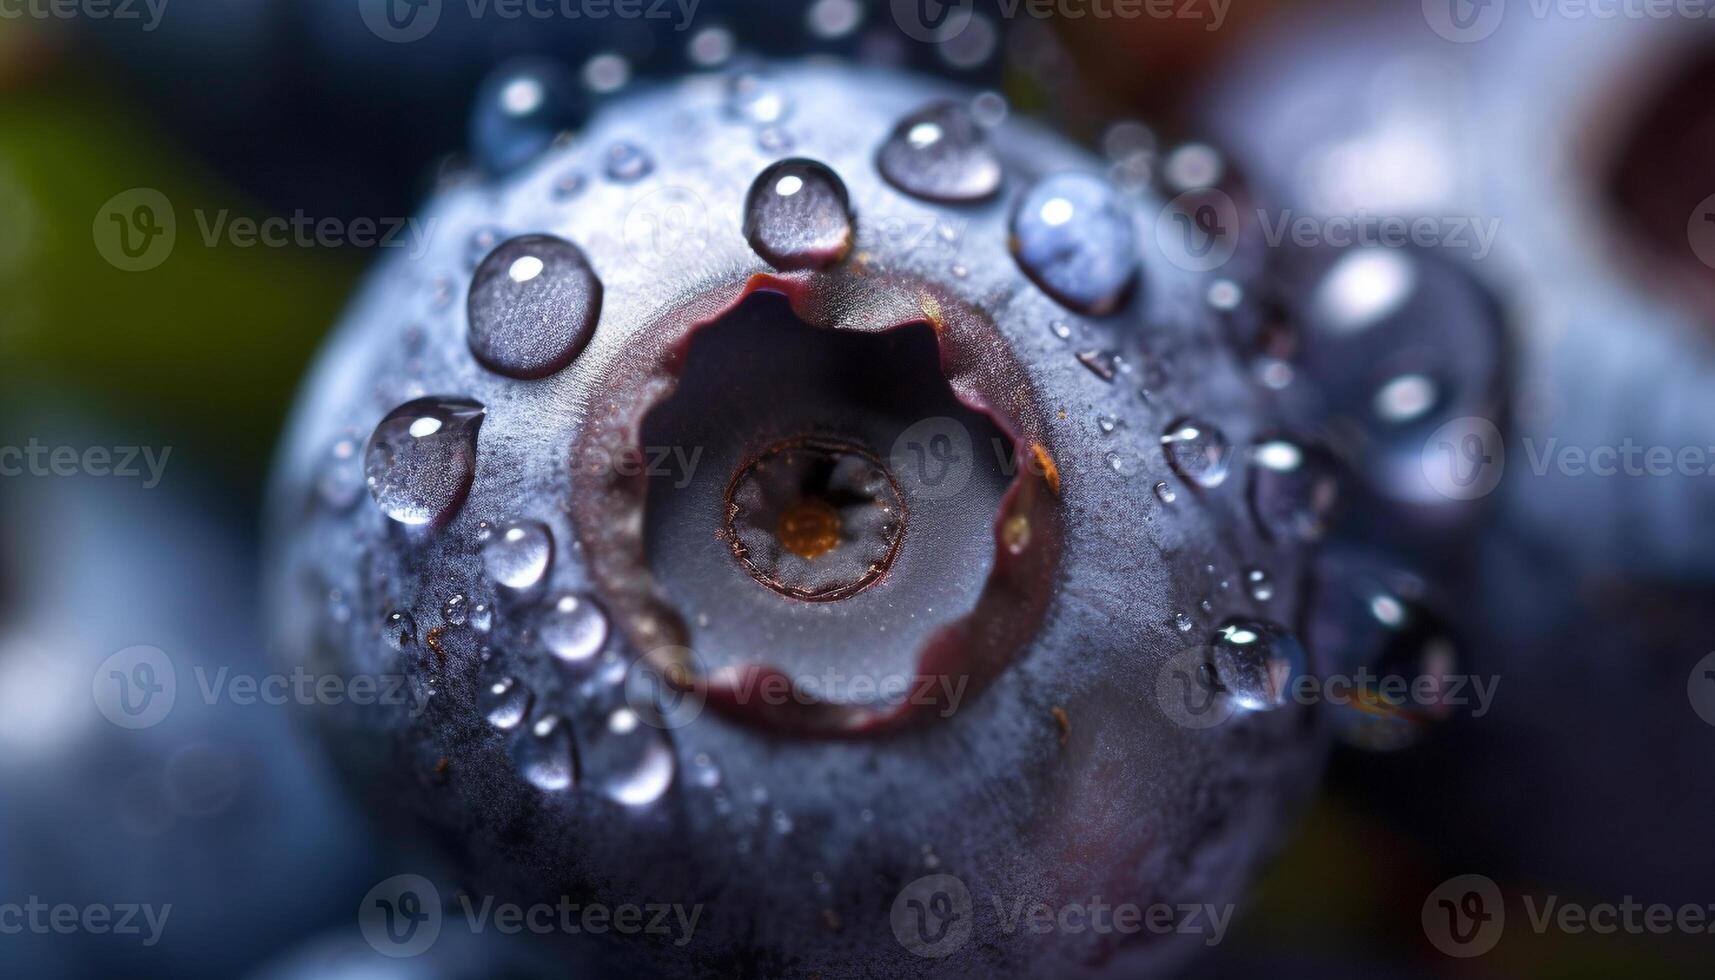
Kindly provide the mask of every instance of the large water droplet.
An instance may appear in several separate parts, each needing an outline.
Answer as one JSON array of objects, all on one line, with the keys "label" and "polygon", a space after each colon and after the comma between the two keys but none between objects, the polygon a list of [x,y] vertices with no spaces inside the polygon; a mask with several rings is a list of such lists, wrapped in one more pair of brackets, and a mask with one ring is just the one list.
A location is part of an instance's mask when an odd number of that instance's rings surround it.
[{"label": "large water droplet", "polygon": [[876,164],[883,178],[900,190],[917,198],[946,203],[967,203],[989,198],[999,190],[1003,174],[1001,163],[990,144],[986,133],[964,106],[953,102],[936,102],[902,119],[879,150]]},{"label": "large water droplet", "polygon": [[772,265],[782,270],[821,269],[842,260],[851,246],[853,231],[848,192],[839,177],[822,163],[804,159],[787,159],[765,169],[752,185],[745,206],[744,233],[754,250]]},{"label": "large water droplet", "polygon": [[1262,532],[1271,540],[1313,542],[1325,535],[1339,501],[1339,480],[1334,462],[1325,452],[1284,439],[1272,439],[1252,446],[1248,501],[1253,518]]},{"label": "large water droplet", "polygon": [[518,726],[527,715],[533,698],[531,691],[521,682],[509,676],[490,677],[486,675],[479,680],[478,699],[478,709],[490,725],[502,731],[510,731]]},{"label": "large water droplet", "polygon": [[584,745],[584,770],[601,794],[612,801],[627,806],[646,806],[661,798],[672,785],[676,770],[676,759],[671,745],[662,729],[649,724],[631,707],[619,707],[610,713],[601,727]]},{"label": "large water droplet", "polygon": [[1171,468],[1182,478],[1199,486],[1210,489],[1220,486],[1227,477],[1230,465],[1231,449],[1225,435],[1213,425],[1196,419],[1182,418],[1172,423],[1160,438],[1163,452]]},{"label": "large water droplet", "polygon": [[553,792],[570,788],[575,783],[575,750],[569,724],[557,715],[549,714],[541,717],[517,734],[512,748],[513,760],[521,775],[534,786],[545,791]]},{"label": "large water droplet", "polygon": [[536,521],[520,520],[506,523],[491,533],[483,546],[483,557],[485,569],[490,578],[502,586],[520,590],[532,588],[542,581],[551,561],[553,550],[553,537],[546,525]]},{"label": "large water droplet", "polygon": [[467,304],[470,349],[487,368],[508,376],[525,379],[541,378],[565,368],[583,350],[593,334],[602,307],[603,287],[580,248],[555,236],[531,234],[505,241],[485,258],[474,275]]},{"label": "large water droplet", "polygon": [[1133,220],[1118,193],[1104,180],[1087,174],[1064,173],[1042,179],[1021,198],[1011,221],[1011,246],[1020,267],[1041,288],[1066,307],[1096,316],[1111,313],[1126,299],[1137,276],[1139,262]]},{"label": "large water droplet", "polygon": [[489,175],[504,176],[531,162],[545,151],[560,132],[577,127],[585,105],[575,82],[557,63],[533,59],[507,64],[488,77],[480,89],[471,119],[471,144],[477,161]]},{"label": "large water droplet", "polygon": [[387,415],[373,432],[364,453],[367,487],[379,507],[388,517],[407,525],[424,525],[447,518],[462,504],[475,475],[477,434],[484,415],[484,406],[471,400],[432,396],[407,403]]},{"label": "large water droplet", "polygon": [[539,627],[541,639],[550,652],[564,661],[582,663],[590,661],[604,646],[608,633],[608,622],[605,614],[591,598],[573,593],[563,593],[552,599],[544,611]]},{"label": "large water droplet", "polygon": [[1307,661],[1302,645],[1286,631],[1272,624],[1248,620],[1234,620],[1222,625],[1212,641],[1211,660],[1217,678],[1236,707],[1246,710],[1271,710],[1289,703],[1293,682],[1306,673]]}]

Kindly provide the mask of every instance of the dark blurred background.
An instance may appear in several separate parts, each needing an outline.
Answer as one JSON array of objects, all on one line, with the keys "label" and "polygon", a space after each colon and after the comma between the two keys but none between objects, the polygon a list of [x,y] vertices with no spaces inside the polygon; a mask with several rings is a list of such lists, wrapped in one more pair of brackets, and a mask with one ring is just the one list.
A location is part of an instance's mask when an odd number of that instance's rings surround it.
[{"label": "dark blurred background", "polygon": [[[88,16],[91,7],[7,4],[0,25],[0,447],[41,447],[50,473],[0,477],[0,902],[172,903],[159,944],[115,936],[0,934],[0,973],[10,976],[497,975],[504,954],[446,943],[421,961],[385,964],[363,947],[354,916],[365,890],[397,869],[397,845],[344,802],[313,740],[285,707],[188,704],[158,727],[125,731],[99,713],[90,685],[109,656],[139,645],[171,651],[184,687],[190,668],[271,673],[256,610],[257,538],[271,451],[306,365],[376,253],[359,246],[239,246],[229,234],[205,242],[199,219],[405,219],[439,182],[505,171],[511,149],[551,136],[626,89],[678,72],[722,68],[747,55],[840,55],[941,74],[995,90],[1113,156],[1116,133],[1150,152],[1209,134],[1233,150],[1226,162],[1260,191],[1312,213],[1470,214],[1502,218],[1502,242],[1476,276],[1495,295],[1517,363],[1503,408],[1524,432],[1576,442],[1710,446],[1709,260],[1700,253],[1695,212],[1715,189],[1702,21],[1537,14],[1517,2],[1503,25],[1439,19],[1435,0],[1390,11],[1316,0],[1177,1],[1182,16],[1040,21],[979,2],[980,36],[924,41],[900,30],[886,2],[706,0],[684,24],[501,21],[448,2],[432,35],[402,44],[371,27],[359,0],[170,0],[158,13],[137,2],[133,18]],[[1707,976],[1715,935],[1572,935],[1509,924],[1504,942],[1482,958],[1447,957],[1425,931],[1425,900],[1451,876],[1479,872],[1506,891],[1582,902],[1715,903],[1715,868],[1701,834],[1710,817],[1713,714],[1701,719],[1693,665],[1713,648],[1708,478],[1606,487],[1512,479],[1480,518],[1391,545],[1385,560],[1437,573],[1470,670],[1502,678],[1495,718],[1453,720],[1396,751],[1338,750],[1323,795],[1199,975],[1302,977]],[[109,222],[143,188],[165,196],[177,218],[176,242],[165,260],[128,256]],[[52,474],[52,451],[147,448],[159,470],[132,478]],[[523,71],[564,93],[550,119],[495,117],[496,84]],[[1421,326],[1432,344],[1448,336],[1432,311]]]}]

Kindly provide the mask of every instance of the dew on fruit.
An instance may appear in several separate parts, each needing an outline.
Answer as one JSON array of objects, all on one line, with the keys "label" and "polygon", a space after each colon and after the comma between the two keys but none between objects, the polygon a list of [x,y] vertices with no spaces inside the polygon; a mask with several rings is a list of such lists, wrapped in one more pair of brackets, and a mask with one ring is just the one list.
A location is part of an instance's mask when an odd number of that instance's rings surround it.
[{"label": "dew on fruit", "polygon": [[1277,438],[1258,443],[1250,451],[1250,483],[1247,496],[1252,516],[1261,531],[1271,540],[1309,542],[1317,541],[1326,533],[1339,501],[1339,479],[1332,460],[1320,451],[1307,448],[1289,440]]},{"label": "dew on fruit", "polygon": [[864,17],[864,7],[856,0],[815,0],[806,13],[806,23],[812,36],[825,40],[834,40],[848,36],[860,26]]},{"label": "dew on fruit", "polygon": [[628,60],[619,54],[608,52],[592,56],[585,64],[582,75],[585,87],[597,95],[606,95],[618,91],[628,83],[631,77],[631,66]]},{"label": "dew on fruit", "polygon": [[1400,375],[1384,383],[1377,391],[1374,398],[1374,412],[1385,423],[1403,425],[1417,421],[1436,407],[1440,399],[1438,386],[1434,380],[1422,374],[1413,372]]},{"label": "dew on fruit", "polygon": [[1182,633],[1188,632],[1194,627],[1194,622],[1191,616],[1187,613],[1182,611],[1176,613],[1174,617],[1174,625]]},{"label": "dew on fruit", "polygon": [[342,511],[353,505],[361,495],[364,487],[364,477],[358,442],[353,438],[342,438],[334,443],[323,460],[316,482],[316,492],[321,503],[331,510]]},{"label": "dew on fruit", "polygon": [[719,27],[709,27],[698,31],[692,38],[687,47],[687,53],[692,63],[701,68],[710,68],[717,67],[727,62],[732,56],[736,47],[735,39],[729,30]]},{"label": "dew on fruit", "polygon": [[794,142],[789,133],[781,126],[769,125],[756,130],[756,142],[759,149],[768,154],[777,154],[786,152],[792,149]]},{"label": "dew on fruit", "polygon": [[1253,599],[1260,602],[1267,602],[1273,599],[1274,593],[1274,586],[1272,580],[1264,570],[1258,569],[1250,569],[1245,575],[1247,590]]},{"label": "dew on fruit", "polygon": [[1107,413],[1099,413],[1096,417],[1097,430],[1104,436],[1111,435],[1121,426],[1122,422],[1118,417]]},{"label": "dew on fruit", "polygon": [[1003,175],[1001,162],[990,144],[986,132],[967,108],[952,102],[936,102],[907,116],[898,124],[878,151],[877,167],[884,179],[908,195],[939,203],[967,203],[988,199],[999,190]]},{"label": "dew on fruit", "polygon": [[418,526],[445,519],[461,505],[475,476],[477,433],[485,413],[482,404],[465,399],[430,397],[409,402],[388,414],[375,429],[364,452],[364,467],[368,490],[384,514],[402,524]]},{"label": "dew on fruit", "polygon": [[581,353],[593,334],[601,309],[604,289],[581,249],[572,243],[553,236],[533,234],[510,239],[494,249],[477,268],[468,296],[469,345],[474,355],[490,370],[511,377],[525,379],[541,378],[564,368]]},{"label": "dew on fruit", "polygon": [[1165,457],[1171,468],[1182,478],[1205,489],[1212,489],[1224,484],[1230,469],[1231,447],[1224,434],[1212,424],[1192,418],[1182,418],[1172,422],[1160,439]]},{"label": "dew on fruit", "polygon": [[469,622],[473,629],[485,633],[491,630],[493,625],[493,612],[487,604],[478,602],[473,605],[470,611]]},{"label": "dew on fruit", "polygon": [[575,783],[575,750],[569,724],[557,715],[545,714],[515,735],[512,747],[513,760],[520,774],[530,783],[542,791],[553,792],[569,789]]},{"label": "dew on fruit", "polygon": [[395,650],[402,650],[416,642],[416,623],[410,613],[403,611],[391,611],[383,619],[383,636],[390,647]]},{"label": "dew on fruit", "polygon": [[502,176],[514,172],[542,155],[560,132],[575,126],[582,113],[582,102],[574,81],[555,63],[539,60],[528,60],[501,67],[484,83],[471,119],[471,144],[476,159],[490,175]]},{"label": "dew on fruit", "polygon": [[562,202],[572,199],[579,195],[587,185],[587,179],[581,171],[568,171],[555,179],[551,188],[551,194],[554,200]]},{"label": "dew on fruit", "polygon": [[604,172],[609,179],[621,183],[630,183],[635,182],[649,175],[654,169],[654,160],[645,150],[630,141],[618,141],[609,146],[605,155]]},{"label": "dew on fruit", "polygon": [[1283,629],[1272,624],[1249,620],[1234,620],[1226,623],[1217,631],[1211,643],[1211,661],[1220,684],[1237,707],[1252,711],[1271,710],[1288,704],[1291,684],[1307,670],[1307,658],[1299,642]]},{"label": "dew on fruit", "polygon": [[692,781],[700,787],[712,789],[720,785],[721,781],[721,773],[718,766],[707,753],[698,753],[693,760],[693,770]]},{"label": "dew on fruit", "polygon": [[469,606],[468,597],[461,593],[457,593],[448,598],[441,609],[442,621],[451,626],[463,626],[468,622],[469,614]]},{"label": "dew on fruit", "polygon": [[1117,375],[1119,368],[1118,356],[1111,352],[1099,350],[1080,351],[1076,356],[1079,362],[1102,381],[1111,383]]},{"label": "dew on fruit", "polygon": [[759,71],[747,70],[733,74],[726,82],[726,109],[729,115],[753,125],[761,126],[779,123],[791,113],[793,106],[790,96],[776,84],[773,78]]},{"label": "dew on fruit", "polygon": [[649,724],[629,706],[612,710],[583,748],[583,768],[587,778],[604,798],[628,807],[646,806],[660,799],[672,785],[676,772],[676,759],[671,745],[662,729]]},{"label": "dew on fruit", "polygon": [[604,647],[610,628],[606,615],[591,598],[575,593],[562,593],[549,601],[542,614],[538,629],[541,640],[550,652],[563,661],[574,663],[588,663]]},{"label": "dew on fruit", "polygon": [[481,550],[486,573],[494,582],[509,589],[522,590],[533,588],[543,580],[553,555],[553,536],[548,527],[538,521],[519,520],[507,522],[488,534]]},{"label": "dew on fruit", "polygon": [[510,731],[516,728],[528,714],[533,698],[532,693],[527,686],[515,678],[509,676],[489,677],[485,676],[479,680],[477,704],[478,709],[489,724],[500,731]]},{"label": "dew on fruit", "polygon": [[1211,284],[1206,295],[1207,301],[1212,308],[1222,312],[1230,312],[1238,308],[1243,300],[1243,290],[1237,283],[1227,279],[1220,279]]},{"label": "dew on fruit", "polygon": [[1066,341],[1070,340],[1072,333],[1070,325],[1063,321],[1056,320],[1050,322],[1049,327],[1050,332],[1058,339],[1062,341]]},{"label": "dew on fruit", "polygon": [[1045,291],[1067,308],[1093,315],[1111,314],[1126,299],[1137,276],[1139,266],[1133,220],[1117,191],[1104,180],[1087,174],[1066,173],[1045,177],[1030,188],[1020,200],[1012,216],[1010,244],[1020,268]]},{"label": "dew on fruit", "polygon": [[792,159],[776,163],[763,171],[754,182],[746,200],[743,232],[754,250],[772,265],[782,270],[821,269],[840,261],[850,249],[854,233],[848,193],[841,179],[823,164],[808,159]]},{"label": "dew on fruit", "polygon": [[992,129],[1004,123],[1010,113],[1010,106],[1006,98],[1001,93],[992,90],[981,92],[971,99],[971,113],[976,122],[986,129]]},{"label": "dew on fruit", "polygon": [[1154,487],[1154,494],[1161,503],[1165,505],[1173,505],[1177,500],[1177,494],[1170,484],[1163,482],[1157,482]]}]

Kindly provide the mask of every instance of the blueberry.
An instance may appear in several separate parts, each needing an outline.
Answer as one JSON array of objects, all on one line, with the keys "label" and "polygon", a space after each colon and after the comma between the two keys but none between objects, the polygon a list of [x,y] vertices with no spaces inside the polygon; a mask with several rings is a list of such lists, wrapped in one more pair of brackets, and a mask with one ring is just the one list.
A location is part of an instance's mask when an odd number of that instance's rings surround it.
[{"label": "blueberry", "polygon": [[[775,122],[796,148],[784,164],[729,101],[755,83],[676,86],[621,98],[501,186],[448,188],[428,206],[446,231],[420,260],[385,263],[356,302],[305,390],[278,465],[272,525],[274,637],[287,657],[340,670],[404,670],[433,693],[421,715],[390,707],[330,713],[322,727],[394,833],[420,827],[445,844],[476,886],[530,902],[597,893],[604,901],[703,905],[694,937],[573,938],[619,966],[684,974],[1029,971],[1145,968],[1178,960],[1194,943],[1124,944],[1118,935],[1006,932],[994,901],[1230,902],[1313,783],[1323,741],[1311,715],[1272,696],[1218,726],[1194,726],[1157,705],[1186,655],[1207,660],[1235,621],[1268,644],[1261,677],[1303,669],[1285,624],[1298,621],[1304,539],[1264,532],[1247,507],[1248,445],[1278,426],[1207,304],[1207,277],[1174,267],[1152,268],[1148,311],[1118,301],[1147,258],[1116,222],[1118,201],[1086,154],[1016,118],[983,132],[1006,167],[992,195],[939,204],[893,168],[918,165],[880,152],[905,121],[972,95],[881,70],[751,65],[793,106]],[[343,433],[377,429],[405,464],[379,465],[381,506],[328,506],[315,477]],[[472,278],[470,236],[494,228],[576,245],[578,289],[517,297],[555,265],[527,250]],[[909,902],[954,887],[970,895],[974,918],[960,945],[925,951]],[[1034,217],[1062,194],[1095,237],[1039,243]],[[1150,400],[1139,396],[1144,365],[1188,379]],[[619,144],[651,161],[645,172],[603,172]],[[434,427],[423,403],[457,407],[458,433]],[[353,615],[336,624],[323,612],[329,588],[349,597]],[[1162,439],[1192,419],[1198,435],[1165,453]],[[573,201],[559,191],[569,169],[590,175]],[[409,615],[411,642],[393,646],[392,614]],[[1137,206],[1159,212],[1158,191],[1137,190]],[[402,320],[422,334],[418,350],[403,342]],[[492,273],[510,299],[487,302]]]}]

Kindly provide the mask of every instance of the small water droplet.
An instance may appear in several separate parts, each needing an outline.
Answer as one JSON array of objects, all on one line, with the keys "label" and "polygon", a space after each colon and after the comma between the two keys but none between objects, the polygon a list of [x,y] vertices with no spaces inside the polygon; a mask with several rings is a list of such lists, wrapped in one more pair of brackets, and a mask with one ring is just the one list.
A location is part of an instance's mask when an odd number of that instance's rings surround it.
[{"label": "small water droplet", "polygon": [[1063,321],[1050,321],[1049,328],[1051,333],[1057,338],[1062,341],[1068,341],[1072,335],[1072,330],[1069,324]]},{"label": "small water droplet", "polygon": [[979,93],[971,101],[971,111],[974,119],[985,129],[992,129],[1004,123],[1010,112],[1009,103],[1001,93],[992,90]]},{"label": "small water droplet", "polygon": [[1274,593],[1274,587],[1271,579],[1266,572],[1260,569],[1251,569],[1246,574],[1246,582],[1248,590],[1253,599],[1260,602],[1267,602],[1273,599]]},{"label": "small water droplet", "polygon": [[532,693],[524,684],[509,675],[490,679],[486,678],[479,681],[478,708],[490,725],[502,731],[510,731],[518,726],[527,715],[533,699]]},{"label": "small water droplet", "polygon": [[483,603],[476,603],[472,608],[470,614],[470,625],[479,632],[487,633],[491,630],[493,623],[493,614],[489,606]]},{"label": "small water droplet", "polygon": [[565,790],[573,786],[575,781],[575,750],[569,724],[557,715],[548,714],[540,717],[515,737],[512,750],[514,762],[523,778],[539,789],[550,792]]},{"label": "small water droplet", "polygon": [[743,121],[759,126],[779,123],[791,113],[794,104],[787,93],[778,86],[771,77],[758,71],[747,70],[736,73],[727,79],[726,94],[726,107],[729,114]]},{"label": "small water droplet", "polygon": [[733,55],[736,45],[734,37],[729,30],[719,27],[710,27],[699,31],[693,36],[688,46],[688,54],[692,62],[703,69],[717,67],[727,62]]},{"label": "small water droplet", "polygon": [[414,526],[444,520],[462,504],[475,474],[477,434],[484,415],[483,406],[471,400],[438,397],[415,399],[389,413],[375,429],[363,454],[367,487],[382,512],[395,521]]},{"label": "small water droplet", "polygon": [[772,825],[775,832],[781,835],[789,835],[794,829],[794,824],[791,818],[785,811],[776,809],[772,815]]},{"label": "small water droplet", "polygon": [[593,599],[573,593],[563,593],[551,600],[544,611],[539,627],[540,638],[550,652],[564,661],[578,663],[587,662],[601,650],[607,640],[608,624],[606,616]]},{"label": "small water droplet", "polygon": [[1122,422],[1117,416],[1105,413],[1099,413],[1096,417],[1097,430],[1104,436],[1111,435],[1121,426]]},{"label": "small water droplet", "polygon": [[551,189],[551,194],[554,200],[562,202],[573,199],[582,193],[587,184],[587,179],[582,172],[573,170],[565,172],[555,179]]},{"label": "small water droplet", "polygon": [[1158,482],[1154,488],[1154,492],[1157,498],[1165,505],[1170,505],[1176,502],[1177,498],[1177,494],[1169,484],[1165,482]]},{"label": "small water droplet", "polygon": [[1133,220],[1117,191],[1104,180],[1087,174],[1065,173],[1041,179],[1022,196],[1011,218],[1011,248],[1020,267],[1042,290],[1070,309],[1097,316],[1114,312],[1130,293],[1139,268]]},{"label": "small water droplet", "polygon": [[583,76],[584,85],[591,91],[599,95],[605,95],[613,93],[624,87],[629,81],[631,76],[631,65],[627,59],[615,53],[608,52],[594,56],[584,65]]},{"label": "small water droplet", "polygon": [[1307,662],[1303,647],[1288,633],[1276,625],[1250,620],[1233,620],[1223,625],[1212,640],[1211,659],[1218,680],[1236,706],[1245,710],[1271,710],[1288,704],[1292,682],[1305,673]]},{"label": "small water droplet", "polygon": [[1188,613],[1182,612],[1175,613],[1174,622],[1177,629],[1182,633],[1190,631],[1194,627],[1194,622]]},{"label": "small water droplet", "polygon": [[580,248],[555,236],[531,234],[514,238],[499,245],[482,261],[473,278],[467,304],[469,345],[475,357],[491,370],[507,376],[524,379],[541,378],[565,368],[580,354],[594,333],[602,306],[603,286]]},{"label": "small water droplet", "polygon": [[795,143],[790,135],[783,127],[771,125],[758,129],[756,133],[756,142],[759,149],[768,154],[780,154],[791,150]]},{"label": "small water droplet", "polygon": [[1160,438],[1163,452],[1171,468],[1182,478],[1206,489],[1213,489],[1225,482],[1229,472],[1231,448],[1224,434],[1211,424],[1191,418],[1181,418],[1172,423]]},{"label": "small water droplet", "polygon": [[806,23],[812,35],[823,40],[835,40],[849,35],[859,27],[864,17],[864,7],[856,0],[815,0],[806,13]]},{"label": "small water droplet", "polygon": [[541,155],[553,142],[559,132],[576,127],[585,107],[575,83],[559,65],[549,61],[533,59],[503,65],[482,84],[471,120],[470,138],[474,156],[486,172],[497,177],[514,172]]},{"label": "small water droplet", "polygon": [[749,190],[745,208],[744,233],[754,250],[778,269],[822,269],[842,259],[850,248],[854,231],[847,190],[838,176],[823,164],[805,159],[790,159],[775,164],[762,171]]},{"label": "small water droplet", "polygon": [[639,146],[629,141],[619,141],[609,146],[605,158],[604,171],[609,179],[622,183],[631,183],[642,179],[653,171],[654,162],[651,156]]},{"label": "small water droplet", "polygon": [[553,536],[547,526],[538,521],[520,520],[507,522],[490,534],[483,545],[483,559],[486,572],[493,581],[508,588],[519,590],[532,588],[543,580],[552,558],[553,550]]},{"label": "small water droplet", "polygon": [[456,626],[463,626],[468,622],[470,609],[467,597],[461,593],[452,595],[443,605],[442,612],[443,621],[449,625]]},{"label": "small water droplet", "polygon": [[711,789],[720,785],[721,779],[720,769],[707,753],[698,753],[694,759],[694,774],[693,779],[696,785]]},{"label": "small water droplet", "polygon": [[401,650],[416,643],[416,624],[410,613],[402,611],[393,611],[384,616],[383,635],[387,643],[395,650]]},{"label": "small water droplet", "polygon": [[1382,422],[1397,425],[1404,425],[1417,421],[1436,408],[1440,401],[1440,388],[1433,379],[1418,373],[1406,373],[1391,379],[1379,387],[1373,399],[1374,412]]},{"label": "small water droplet", "polygon": [[624,806],[637,807],[649,805],[660,799],[672,785],[676,771],[676,759],[671,745],[662,729],[649,724],[631,707],[621,707],[612,711],[584,748],[584,770],[603,796]]},{"label": "small water droplet", "polygon": [[898,124],[878,152],[877,165],[882,176],[896,188],[912,196],[941,203],[967,203],[989,198],[999,190],[1004,172],[985,131],[966,108],[954,102],[936,102],[909,115]]},{"label": "small water droplet", "polygon": [[1224,312],[1230,312],[1238,308],[1243,299],[1243,290],[1237,283],[1227,279],[1220,279],[1211,284],[1207,293],[1207,301],[1212,308]]},{"label": "small water droplet", "polygon": [[1325,452],[1284,439],[1271,439],[1252,446],[1248,503],[1254,520],[1265,536],[1274,541],[1315,542],[1325,534],[1338,506],[1340,489],[1337,467]]},{"label": "small water droplet", "polygon": [[342,511],[352,506],[361,495],[364,487],[364,476],[357,439],[347,437],[335,442],[324,459],[316,484],[317,494],[323,505],[333,510]]},{"label": "small water droplet", "polygon": [[1117,356],[1111,352],[1099,350],[1081,351],[1076,355],[1079,362],[1104,382],[1112,382],[1117,375],[1119,367],[1119,362]]}]

